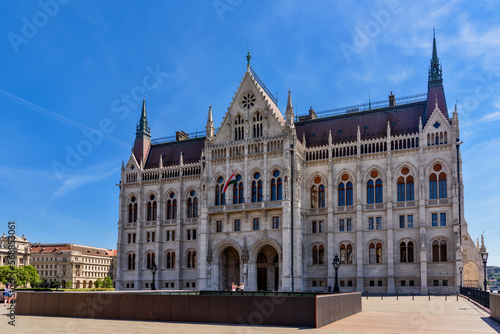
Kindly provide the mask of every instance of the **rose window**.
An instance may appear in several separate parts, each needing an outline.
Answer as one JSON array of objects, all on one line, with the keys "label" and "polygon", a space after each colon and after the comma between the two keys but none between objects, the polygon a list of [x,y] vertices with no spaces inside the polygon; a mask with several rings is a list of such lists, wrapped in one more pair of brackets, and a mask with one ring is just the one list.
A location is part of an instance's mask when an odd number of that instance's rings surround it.
[{"label": "rose window", "polygon": [[248,93],[244,95],[241,102],[242,103],[242,107],[246,109],[249,109],[255,105],[255,102],[256,100],[253,93]]}]

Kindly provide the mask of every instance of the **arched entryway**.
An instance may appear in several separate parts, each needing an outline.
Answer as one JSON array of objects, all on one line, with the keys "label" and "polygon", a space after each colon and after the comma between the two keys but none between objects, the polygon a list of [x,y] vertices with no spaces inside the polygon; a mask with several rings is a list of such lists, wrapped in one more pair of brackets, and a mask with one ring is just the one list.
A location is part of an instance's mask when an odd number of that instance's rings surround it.
[{"label": "arched entryway", "polygon": [[61,285],[62,288],[66,288],[66,281],[64,280],[62,280]]},{"label": "arched entryway", "polygon": [[79,289],[80,287],[80,280],[77,280],[76,283],[76,288]]},{"label": "arched entryway", "polygon": [[83,280],[83,287],[84,289],[88,287],[87,286],[86,280]]},{"label": "arched entryway", "polygon": [[463,286],[468,287],[479,287],[479,270],[478,266],[475,262],[471,261],[469,261],[464,265],[463,270]]},{"label": "arched entryway", "polygon": [[280,284],[280,273],[279,256],[275,248],[269,245],[264,245],[259,251],[257,255],[256,267],[257,267],[256,273],[257,289],[259,291],[278,291]]},{"label": "arched entryway", "polygon": [[220,268],[219,272],[221,273],[220,280],[220,290],[230,290],[233,282],[237,285],[240,285],[241,276],[240,275],[240,257],[238,251],[233,247],[227,247],[221,254],[220,264]]}]

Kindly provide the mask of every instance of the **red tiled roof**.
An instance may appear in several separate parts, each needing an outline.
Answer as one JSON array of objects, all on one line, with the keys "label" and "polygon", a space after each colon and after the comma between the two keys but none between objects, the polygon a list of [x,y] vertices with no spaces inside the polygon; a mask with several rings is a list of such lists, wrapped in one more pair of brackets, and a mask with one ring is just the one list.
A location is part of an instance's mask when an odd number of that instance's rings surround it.
[{"label": "red tiled roof", "polygon": [[84,246],[71,244],[39,244],[39,245],[31,247],[31,254],[53,254],[58,253],[62,251],[78,251],[85,255],[102,256],[104,257],[111,256],[106,249],[91,247]]}]

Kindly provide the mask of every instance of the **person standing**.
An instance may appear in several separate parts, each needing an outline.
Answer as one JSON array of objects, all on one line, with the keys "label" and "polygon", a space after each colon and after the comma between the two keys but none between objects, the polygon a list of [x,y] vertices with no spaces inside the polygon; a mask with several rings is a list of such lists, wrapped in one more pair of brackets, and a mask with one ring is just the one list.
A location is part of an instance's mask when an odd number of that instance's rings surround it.
[{"label": "person standing", "polygon": [[8,302],[10,306],[10,302],[13,298],[13,296],[12,291],[10,287],[10,283],[7,283],[5,288],[4,289],[3,297],[4,303],[4,305],[5,307]]}]

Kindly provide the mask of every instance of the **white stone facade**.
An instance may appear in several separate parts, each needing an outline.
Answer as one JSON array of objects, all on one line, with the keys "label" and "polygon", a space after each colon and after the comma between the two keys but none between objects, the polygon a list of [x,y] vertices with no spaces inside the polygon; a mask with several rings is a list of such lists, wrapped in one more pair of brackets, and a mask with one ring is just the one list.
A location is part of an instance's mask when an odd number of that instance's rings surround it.
[{"label": "white stone facade", "polygon": [[[471,268],[480,283],[482,264],[479,252],[468,234],[464,214],[460,153],[458,148],[459,128],[457,111],[449,119],[441,83],[430,80],[428,95],[424,100],[396,106],[392,94],[388,106],[319,119],[311,109],[310,116],[295,121],[290,93],[285,116],[281,113],[265,87],[249,66],[216,134],[210,109],[204,138],[190,139],[181,133],[174,142],[151,145],[144,104],[133,153],[121,170],[117,289],[151,289],[152,275],[149,268],[154,264],[158,267],[154,284],[160,289],[230,290],[232,281],[236,284],[245,283],[245,290],[324,291],[334,287],[335,273],[332,263],[336,253],[341,259],[339,278],[341,291],[440,293],[454,293],[460,284],[460,267]],[[228,187],[223,205],[217,187],[223,187],[233,173],[237,178],[237,183]]]}]

